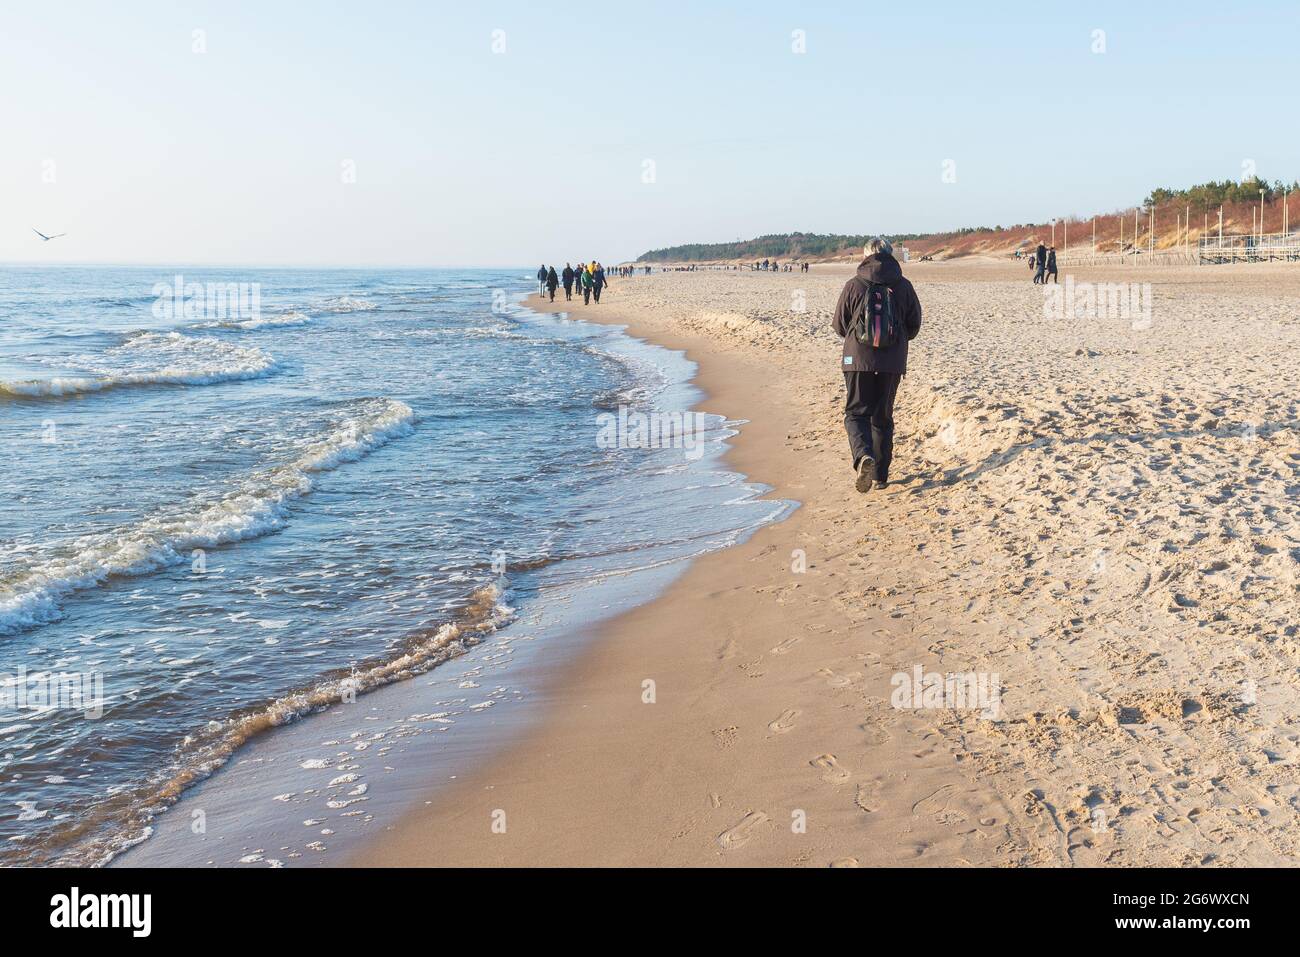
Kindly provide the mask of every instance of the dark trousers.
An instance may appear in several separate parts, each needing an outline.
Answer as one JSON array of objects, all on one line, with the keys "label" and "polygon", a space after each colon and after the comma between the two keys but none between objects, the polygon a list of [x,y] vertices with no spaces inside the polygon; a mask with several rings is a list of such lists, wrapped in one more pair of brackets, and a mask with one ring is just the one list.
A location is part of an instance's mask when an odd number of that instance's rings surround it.
[{"label": "dark trousers", "polygon": [[571,281],[564,285],[565,296],[566,300],[571,299],[572,285]]},{"label": "dark trousers", "polygon": [[550,301],[553,302],[555,298],[556,287],[547,285],[547,289],[549,296]]},{"label": "dark trousers", "polygon": [[602,289],[602,285],[593,285],[592,291],[595,302],[599,303]]},{"label": "dark trousers", "polygon": [[1048,269],[1047,276],[1043,281],[1045,285],[1049,279],[1059,285],[1058,274],[1056,269]]},{"label": "dark trousers", "polygon": [[901,375],[896,373],[844,372],[846,388],[845,425],[855,471],[862,457],[868,454],[875,462],[873,478],[877,481],[887,481],[892,455],[894,426],[893,409]]},{"label": "dark trousers", "polygon": [[591,288],[592,287],[584,285],[583,288],[583,298],[584,304],[590,304]]}]

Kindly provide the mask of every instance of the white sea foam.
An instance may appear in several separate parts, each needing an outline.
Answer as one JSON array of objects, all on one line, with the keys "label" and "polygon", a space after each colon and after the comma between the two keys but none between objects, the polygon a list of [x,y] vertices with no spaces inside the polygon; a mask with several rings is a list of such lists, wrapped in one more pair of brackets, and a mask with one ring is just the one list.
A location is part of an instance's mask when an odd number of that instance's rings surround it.
[{"label": "white sea foam", "polygon": [[[514,617],[514,609],[506,604],[503,583],[489,582],[472,592],[459,620],[447,622],[431,632],[416,636],[394,658],[320,681],[308,689],[281,697],[259,710],[225,722],[214,722],[205,734],[186,739],[186,747],[176,766],[154,784],[132,809],[133,822],[114,833],[96,839],[65,859],[61,863],[102,865],[143,838],[131,835],[138,829],[147,837],[154,814],[175,802],[187,788],[219,769],[239,747],[255,736],[352,697],[426,671],[460,654]],[[326,806],[337,811],[368,800],[362,785],[343,798],[328,799]],[[300,762],[302,769],[330,768],[328,759],[314,758]],[[275,796],[276,801],[290,802],[296,795],[292,792]],[[347,770],[358,765],[341,764],[334,770]],[[337,777],[326,788],[344,785]]]},{"label": "white sea foam", "polygon": [[58,618],[60,599],[73,592],[95,586],[110,576],[136,575],[189,559],[189,552],[260,536],[283,525],[286,504],[312,491],[314,473],[330,470],[343,463],[354,461],[393,439],[411,433],[414,412],[400,400],[366,399],[357,413],[344,419],[326,435],[299,447],[291,461],[255,472],[222,498],[197,501],[126,527],[81,537],[0,581],[0,635]]},{"label": "white sea foam", "polygon": [[326,300],[318,307],[323,311],[337,313],[344,313],[362,311],[372,311],[378,307],[375,303],[358,297],[338,296]]},{"label": "white sea foam", "polygon": [[240,320],[234,319],[215,321],[202,324],[202,328],[217,328],[250,330],[271,327],[284,327],[305,325],[312,321],[310,316],[297,310],[293,310],[273,316],[265,316]]},{"label": "white sea foam", "polygon": [[35,801],[25,800],[21,800],[14,803],[20,808],[20,812],[17,816],[17,820],[22,821],[29,821],[41,819],[48,815],[48,810],[38,809]]},{"label": "white sea foam", "polygon": [[260,377],[274,370],[276,363],[273,357],[256,347],[233,344],[210,337],[192,337],[173,332],[163,333],[148,332],[135,335],[119,346],[101,353],[62,358],[59,364],[80,366],[89,374],[38,379],[0,381],[0,393],[30,397],[57,396],[96,392],[117,387],[163,384],[201,385]]}]

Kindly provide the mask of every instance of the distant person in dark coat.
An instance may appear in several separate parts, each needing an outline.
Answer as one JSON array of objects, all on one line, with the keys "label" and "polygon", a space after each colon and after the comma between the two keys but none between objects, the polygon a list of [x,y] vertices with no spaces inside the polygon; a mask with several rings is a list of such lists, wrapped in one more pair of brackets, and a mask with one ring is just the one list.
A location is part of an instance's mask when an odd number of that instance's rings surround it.
[{"label": "distant person in dark coat", "polygon": [[550,266],[545,281],[545,287],[549,295],[550,302],[554,302],[556,289],[559,284],[559,278],[554,268]]},{"label": "distant person in dark coat", "polygon": [[562,274],[562,278],[565,295],[565,300],[571,300],[572,289],[575,277],[575,272],[569,263],[567,262]]},{"label": "distant person in dark coat", "polygon": [[[1055,246],[1051,246],[1048,251],[1046,265],[1046,273],[1053,281],[1059,284],[1058,271]],[[1046,278],[1043,283],[1046,283]]]}]

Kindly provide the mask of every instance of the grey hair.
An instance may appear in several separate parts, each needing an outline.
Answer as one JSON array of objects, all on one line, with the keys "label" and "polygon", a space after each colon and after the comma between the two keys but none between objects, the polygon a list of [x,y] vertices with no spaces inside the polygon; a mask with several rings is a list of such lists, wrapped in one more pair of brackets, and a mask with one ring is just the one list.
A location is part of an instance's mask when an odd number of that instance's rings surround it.
[{"label": "grey hair", "polygon": [[869,256],[877,253],[892,254],[892,244],[887,240],[881,237],[874,237],[867,242],[864,251],[865,255]]}]

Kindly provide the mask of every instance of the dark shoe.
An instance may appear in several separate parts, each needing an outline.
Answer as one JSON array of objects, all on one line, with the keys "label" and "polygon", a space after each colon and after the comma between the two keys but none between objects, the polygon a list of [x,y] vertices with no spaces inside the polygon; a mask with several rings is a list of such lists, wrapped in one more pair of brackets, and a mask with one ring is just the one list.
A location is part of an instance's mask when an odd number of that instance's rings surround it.
[{"label": "dark shoe", "polygon": [[865,456],[859,461],[857,469],[856,490],[861,493],[865,493],[871,491],[873,483],[873,472],[875,465],[874,460],[869,456]]}]

